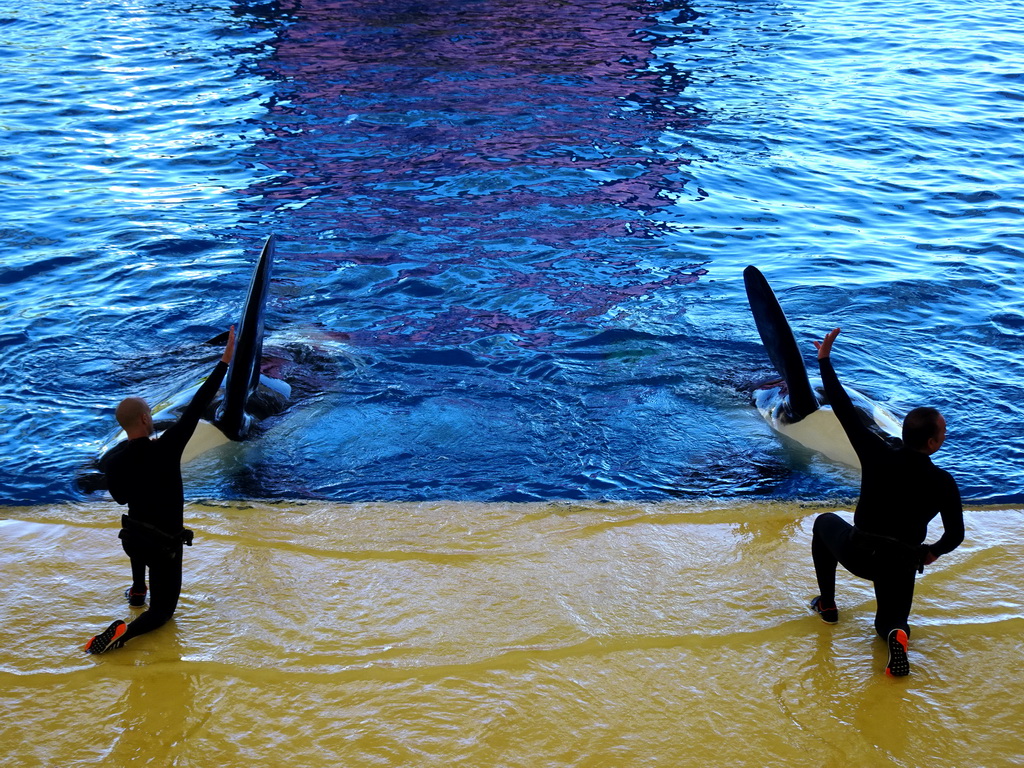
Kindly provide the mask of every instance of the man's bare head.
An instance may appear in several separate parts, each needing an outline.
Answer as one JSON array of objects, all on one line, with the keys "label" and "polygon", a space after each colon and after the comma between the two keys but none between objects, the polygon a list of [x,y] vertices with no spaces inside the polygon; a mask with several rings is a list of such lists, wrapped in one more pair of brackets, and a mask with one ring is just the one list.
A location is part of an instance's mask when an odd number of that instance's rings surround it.
[{"label": "man's bare head", "polygon": [[929,407],[918,407],[908,413],[904,420],[902,434],[904,443],[909,449],[929,455],[933,454],[943,445],[946,434],[946,423],[944,418],[937,409]]},{"label": "man's bare head", "polygon": [[129,438],[133,439],[137,437],[147,437],[153,433],[152,417],[150,408],[146,401],[137,397],[130,397],[123,400],[117,407],[115,414],[118,423],[125,431]]}]

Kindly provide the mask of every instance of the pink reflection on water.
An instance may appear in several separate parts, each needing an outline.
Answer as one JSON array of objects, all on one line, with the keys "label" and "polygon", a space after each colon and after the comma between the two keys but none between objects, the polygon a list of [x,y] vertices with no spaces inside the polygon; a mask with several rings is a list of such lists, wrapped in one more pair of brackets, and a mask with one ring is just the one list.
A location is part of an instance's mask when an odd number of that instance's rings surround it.
[{"label": "pink reflection on water", "polygon": [[702,118],[674,100],[666,69],[655,67],[649,15],[663,5],[612,1],[596,4],[485,0],[440,6],[412,2],[382,3],[365,0],[279,0],[280,13],[287,19],[263,73],[278,84],[265,121],[267,139],[255,148],[254,159],[274,173],[274,180],[248,192],[259,208],[282,209],[305,203],[287,213],[295,230],[320,242],[310,265],[341,262],[394,267],[393,275],[372,287],[377,295],[402,288],[402,281],[464,275],[468,292],[528,291],[533,297],[514,312],[489,299],[482,308],[458,294],[426,303],[415,317],[403,314],[380,318],[375,337],[439,342],[502,333],[535,343],[553,338],[553,325],[604,316],[624,301],[695,281],[705,272],[687,263],[653,271],[633,258],[610,264],[605,250],[624,251],[623,242],[660,238],[661,225],[653,215],[684,192],[683,155],[650,149],[665,132],[682,133]]}]

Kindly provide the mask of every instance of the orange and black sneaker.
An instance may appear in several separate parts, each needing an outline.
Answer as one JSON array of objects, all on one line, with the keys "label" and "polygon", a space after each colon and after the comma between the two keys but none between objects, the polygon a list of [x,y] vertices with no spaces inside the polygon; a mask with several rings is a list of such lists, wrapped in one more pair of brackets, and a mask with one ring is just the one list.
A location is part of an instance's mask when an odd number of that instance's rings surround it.
[{"label": "orange and black sneaker", "polygon": [[889,652],[889,656],[886,668],[886,674],[895,677],[905,676],[909,674],[910,668],[907,652],[908,644],[908,637],[905,631],[901,629],[892,629],[889,634],[887,641]]},{"label": "orange and black sneaker", "polygon": [[131,586],[125,590],[125,597],[131,607],[144,607],[147,593],[147,589],[145,587],[140,591],[134,590]]},{"label": "orange and black sneaker", "polygon": [[812,599],[810,603],[810,607],[812,611],[818,614],[822,621],[828,624],[834,624],[838,623],[838,610],[834,602],[831,608],[826,609],[822,608],[820,595]]},{"label": "orange and black sneaker", "polygon": [[121,639],[127,630],[127,624],[121,620],[116,620],[109,625],[103,632],[91,638],[85,645],[84,650],[91,654],[101,654],[108,650],[122,647],[125,642]]}]

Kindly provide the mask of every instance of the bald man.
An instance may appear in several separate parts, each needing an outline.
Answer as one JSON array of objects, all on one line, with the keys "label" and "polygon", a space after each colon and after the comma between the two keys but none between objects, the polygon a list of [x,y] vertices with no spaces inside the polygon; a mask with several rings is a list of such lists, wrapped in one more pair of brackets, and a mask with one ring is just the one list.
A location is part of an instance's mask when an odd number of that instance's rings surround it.
[{"label": "bald man", "polygon": [[131,607],[144,607],[147,593],[146,577],[148,568],[150,595],[150,608],[129,624],[118,619],[86,643],[85,650],[95,655],[120,646],[132,638],[160,627],[174,615],[181,590],[183,544],[191,545],[192,534],[183,527],[184,494],[180,465],[182,454],[197,425],[219,388],[233,356],[235,336],[232,325],[223,355],[208,378],[198,390],[178,421],[156,438],[150,406],[142,398],[128,397],[118,405],[114,415],[129,439],[110,451],[103,459],[100,467],[106,474],[111,495],[120,504],[128,506],[128,514],[122,516],[121,545],[131,561],[132,584],[125,593]]},{"label": "bald man", "polygon": [[[863,424],[835,373],[830,357],[833,344],[841,330],[836,328],[815,346],[826,396],[857,453],[862,466],[860,496],[854,514],[853,526],[832,512],[819,515],[813,525],[812,556],[820,592],[810,605],[826,624],[838,622],[838,609],[835,602],[836,570],[839,563],[856,576],[873,581],[876,600],[875,631],[888,645],[889,655],[885,671],[892,676],[906,676],[910,671],[908,656],[909,620],[917,572],[960,545],[965,535],[961,499],[957,484],[949,473],[933,464],[930,457],[944,445],[947,423],[937,410],[925,407],[912,410],[903,421],[902,442],[889,443]],[[932,544],[924,544],[930,520],[941,514],[944,534]]]}]

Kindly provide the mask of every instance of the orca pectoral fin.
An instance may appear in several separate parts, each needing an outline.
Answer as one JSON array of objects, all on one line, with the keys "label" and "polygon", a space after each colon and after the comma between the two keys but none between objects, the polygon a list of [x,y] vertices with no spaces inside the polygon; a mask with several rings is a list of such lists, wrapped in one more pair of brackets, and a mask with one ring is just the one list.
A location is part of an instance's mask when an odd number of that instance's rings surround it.
[{"label": "orca pectoral fin", "polygon": [[234,355],[226,376],[224,399],[216,415],[214,424],[231,440],[242,440],[246,437],[251,419],[246,412],[246,403],[259,384],[264,330],[264,314],[277,238],[272,233],[267,239],[253,273],[237,329]]},{"label": "orca pectoral fin", "polygon": [[774,367],[785,381],[789,399],[790,416],[793,421],[798,421],[818,409],[818,402],[809,381],[804,361],[787,319],[770,285],[762,273],[752,265],[744,269],[744,281],[749,304],[762,342]]}]

